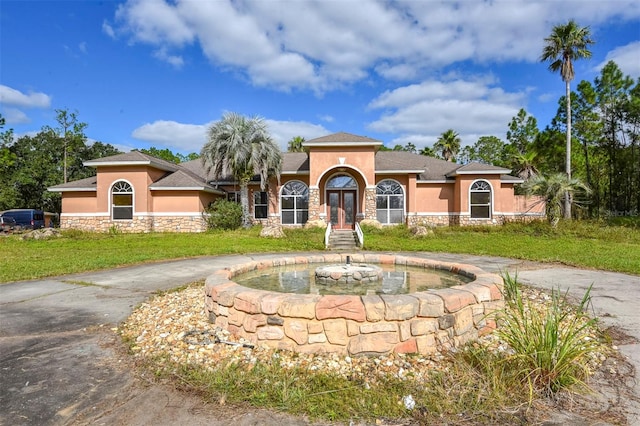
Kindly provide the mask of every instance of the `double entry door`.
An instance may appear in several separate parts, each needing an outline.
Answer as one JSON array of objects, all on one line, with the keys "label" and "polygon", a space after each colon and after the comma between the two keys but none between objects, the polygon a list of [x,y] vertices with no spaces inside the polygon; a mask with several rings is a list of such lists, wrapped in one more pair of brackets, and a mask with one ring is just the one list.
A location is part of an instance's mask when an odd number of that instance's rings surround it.
[{"label": "double entry door", "polygon": [[331,190],[327,191],[329,210],[329,218],[333,229],[354,229],[356,213],[356,191],[352,190]]}]

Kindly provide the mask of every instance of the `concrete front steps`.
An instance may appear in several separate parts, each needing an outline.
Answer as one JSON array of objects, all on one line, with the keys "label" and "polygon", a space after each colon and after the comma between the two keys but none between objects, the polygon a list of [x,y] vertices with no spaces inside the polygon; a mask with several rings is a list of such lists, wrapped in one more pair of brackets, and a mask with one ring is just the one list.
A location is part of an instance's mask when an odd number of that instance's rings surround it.
[{"label": "concrete front steps", "polygon": [[332,250],[340,251],[347,250],[351,251],[359,249],[357,242],[356,235],[354,231],[350,230],[332,230],[329,239],[329,245],[327,249]]}]

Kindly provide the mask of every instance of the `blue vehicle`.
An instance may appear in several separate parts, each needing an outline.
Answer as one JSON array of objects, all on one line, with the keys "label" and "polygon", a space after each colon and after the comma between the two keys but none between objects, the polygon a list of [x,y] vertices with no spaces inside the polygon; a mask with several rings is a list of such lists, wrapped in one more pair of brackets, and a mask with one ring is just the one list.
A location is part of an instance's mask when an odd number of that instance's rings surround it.
[{"label": "blue vehicle", "polygon": [[42,210],[30,209],[13,209],[2,212],[2,216],[14,218],[18,227],[22,229],[39,229],[45,226],[44,216],[44,212]]}]

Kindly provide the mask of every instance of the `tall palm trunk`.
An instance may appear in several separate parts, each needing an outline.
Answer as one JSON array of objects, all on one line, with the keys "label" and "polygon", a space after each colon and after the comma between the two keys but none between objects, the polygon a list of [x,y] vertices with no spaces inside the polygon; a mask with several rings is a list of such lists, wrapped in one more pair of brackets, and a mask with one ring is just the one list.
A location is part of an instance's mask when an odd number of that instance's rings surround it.
[{"label": "tall palm trunk", "polygon": [[[571,117],[570,81],[566,81],[566,100],[567,118],[566,141],[566,174],[568,179],[571,180],[571,126],[572,122]],[[568,191],[565,193],[564,208],[564,219],[571,219],[571,203],[570,194]]]},{"label": "tall palm trunk", "polygon": [[250,228],[252,224],[249,211],[249,201],[248,182],[243,179],[240,183],[240,201],[242,209],[242,224],[244,228]]}]

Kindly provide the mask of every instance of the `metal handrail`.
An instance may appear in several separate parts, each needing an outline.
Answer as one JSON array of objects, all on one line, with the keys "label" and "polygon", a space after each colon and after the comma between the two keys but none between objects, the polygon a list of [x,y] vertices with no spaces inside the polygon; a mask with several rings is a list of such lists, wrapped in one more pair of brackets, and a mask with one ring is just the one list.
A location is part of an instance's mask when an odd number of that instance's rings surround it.
[{"label": "metal handrail", "polygon": [[331,231],[331,222],[328,222],[327,227],[325,233],[325,248],[329,248],[329,244]]},{"label": "metal handrail", "polygon": [[355,226],[355,230],[357,239],[357,244],[358,242],[359,247],[363,248],[364,244],[364,235],[359,223],[356,222]]}]

